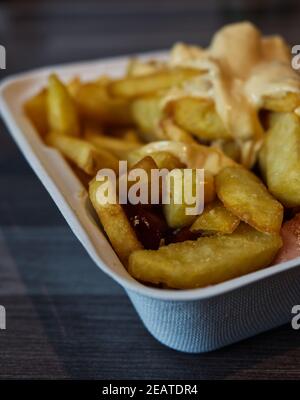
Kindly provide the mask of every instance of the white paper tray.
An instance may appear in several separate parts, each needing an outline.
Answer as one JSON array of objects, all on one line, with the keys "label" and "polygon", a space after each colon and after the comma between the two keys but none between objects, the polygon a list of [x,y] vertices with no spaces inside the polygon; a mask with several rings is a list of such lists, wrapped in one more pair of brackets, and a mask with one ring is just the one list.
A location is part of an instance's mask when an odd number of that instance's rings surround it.
[{"label": "white paper tray", "polygon": [[[141,318],[148,329],[156,338],[165,344],[176,349],[189,352],[200,352],[212,350],[286,323],[292,318],[291,309],[294,304],[300,304],[300,258],[274,266],[216,285],[202,289],[178,290],[159,289],[143,285],[132,278],[122,265],[98,225],[84,188],[64,159],[56,150],[45,146],[37,133],[23,112],[23,102],[45,85],[49,74],[56,71],[63,80],[67,80],[77,74],[86,81],[102,74],[117,76],[123,75],[129,57],[117,58],[49,67],[10,77],[3,81],[0,88],[0,112],[11,134],[27,160],[48,191],[73,231],[95,263],[126,290]],[[140,55],[141,58],[165,58],[165,53],[158,52]]]}]

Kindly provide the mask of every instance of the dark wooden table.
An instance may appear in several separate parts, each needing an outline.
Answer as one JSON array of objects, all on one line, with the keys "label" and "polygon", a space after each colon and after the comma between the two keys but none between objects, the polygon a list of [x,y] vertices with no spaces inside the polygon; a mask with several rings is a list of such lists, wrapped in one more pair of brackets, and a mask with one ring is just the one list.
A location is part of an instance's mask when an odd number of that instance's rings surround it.
[{"label": "dark wooden table", "polygon": [[[146,331],[122,289],[96,267],[72,233],[61,215],[11,139],[5,127],[0,122],[0,303],[7,308],[7,331],[0,331],[0,378],[31,378],[146,379],[181,379],[185,378],[202,379],[261,379],[300,378],[300,331],[293,331],[289,325],[212,353],[201,355],[191,355],[175,352],[159,344]],[[0,43],[7,47],[7,71],[0,71],[0,77],[23,70],[44,65],[169,47],[175,41],[182,40],[206,45],[214,31],[223,24],[240,19],[250,19],[267,33],[277,32],[284,35],[292,44],[300,44],[299,16],[300,6],[296,1],[214,1],[204,2],[187,0],[131,1],[33,1],[25,1],[0,1]]]}]

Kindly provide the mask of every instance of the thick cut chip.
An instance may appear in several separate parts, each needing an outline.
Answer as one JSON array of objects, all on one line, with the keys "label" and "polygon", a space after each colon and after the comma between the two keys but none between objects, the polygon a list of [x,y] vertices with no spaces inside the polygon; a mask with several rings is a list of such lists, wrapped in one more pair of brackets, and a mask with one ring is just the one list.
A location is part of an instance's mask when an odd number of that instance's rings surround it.
[{"label": "thick cut chip", "polygon": [[125,100],[112,98],[107,91],[107,85],[96,82],[89,82],[81,85],[77,91],[75,99],[79,112],[83,117],[97,121],[106,125],[119,126],[125,126],[132,123],[131,112],[129,103]]},{"label": "thick cut chip", "polygon": [[24,106],[25,112],[27,116],[30,120],[38,132],[43,136],[48,132],[49,126],[48,128],[47,107],[47,91],[48,90],[44,89],[36,95],[27,100]]},{"label": "thick cut chip", "polygon": [[139,129],[143,139],[147,141],[157,140],[160,136],[158,131],[159,127],[159,122],[161,118],[162,114],[159,104],[160,100],[160,97],[155,95],[156,96],[151,96],[141,97],[133,100],[131,105],[131,109],[132,117],[134,121]]},{"label": "thick cut chip", "polygon": [[236,166],[238,164],[228,157],[221,151],[219,149],[198,144],[169,141],[163,140],[165,141],[159,141],[147,144],[132,152],[128,155],[128,160],[131,165],[135,163],[147,155],[151,155],[151,153],[159,151],[165,151],[171,153],[189,168],[203,168],[211,173],[215,175],[224,168],[228,166]]},{"label": "thick cut chip", "polygon": [[264,232],[274,233],[279,232],[282,223],[283,215],[283,207],[268,191],[261,181],[251,172],[241,167],[229,167],[222,170],[216,177],[216,189],[218,197],[222,201],[226,208],[232,212],[232,213],[258,230]]},{"label": "thick cut chip", "polygon": [[240,220],[237,216],[233,215],[229,210],[225,208],[223,204],[219,201],[215,201],[215,202],[208,204],[205,208],[203,212],[195,221],[191,227],[190,230],[194,232],[202,231],[207,234],[216,233],[225,233],[230,234],[236,229],[239,224]]},{"label": "thick cut chip", "polygon": [[[138,170],[142,170],[146,172],[145,181],[144,181],[142,177],[138,179],[139,185],[148,187],[147,188],[147,203],[143,204],[152,206],[151,205],[151,171],[157,169],[157,165],[152,157],[148,156],[146,156],[129,169],[131,170],[130,171]],[[127,179],[127,184],[128,190],[137,182],[134,180],[132,181],[128,180],[128,175],[127,176],[123,176],[119,179]],[[161,189],[158,184],[158,187],[152,189],[155,190],[160,191],[158,194],[159,199],[161,197]]]},{"label": "thick cut chip", "polygon": [[287,207],[300,206],[300,122],[299,117],[292,113],[286,114],[278,114],[272,124],[270,129],[267,134],[267,138],[264,146],[260,164],[266,178],[267,186],[272,194]]},{"label": "thick cut chip", "polygon": [[47,95],[47,109],[48,121],[50,130],[63,134],[73,136],[78,136],[80,132],[80,128],[79,117],[77,111],[76,106],[66,86],[60,81],[56,75],[52,74],[49,78],[49,83]]},{"label": "thick cut chip", "polygon": [[142,248],[142,246],[138,240],[134,231],[121,205],[117,203],[116,204],[112,204],[99,202],[97,196],[97,191],[103,182],[97,182],[94,178],[89,185],[89,193],[90,199],[96,211],[102,225],[116,253],[125,266],[127,266],[128,256],[134,251]]},{"label": "thick cut chip", "polygon": [[195,139],[192,136],[192,135],[174,123],[174,121],[170,118],[164,118],[164,119],[160,121],[160,126],[167,139],[169,140],[187,143],[196,143]]},{"label": "thick cut chip", "polygon": [[172,108],[173,106],[173,117],[175,122],[182,128],[199,138],[205,140],[213,140],[218,139],[231,138],[230,134],[226,129],[217,113],[213,102],[204,99],[188,98],[183,98],[173,102]]},{"label": "thick cut chip", "polygon": [[132,142],[120,139],[102,135],[96,133],[91,130],[86,130],[85,133],[84,138],[98,148],[106,150],[110,152],[118,158],[124,160],[127,158],[128,153],[140,147],[141,146],[137,143]]},{"label": "thick cut chip", "polygon": [[[169,227],[174,228],[180,228],[191,225],[198,215],[202,212],[204,203],[204,195],[201,199],[201,196],[205,194],[201,190],[201,185],[203,185],[202,190],[204,190],[204,184],[199,180],[197,181],[198,177],[195,168],[190,175],[185,175],[185,170],[176,169],[169,172],[164,181],[170,183],[165,185],[166,189],[165,193],[170,196],[165,198],[167,199],[166,204],[163,204],[163,212]],[[195,208],[195,212],[191,213],[187,210],[191,208]],[[190,191],[191,197],[190,195],[187,201],[187,195]],[[196,212],[196,205],[199,204],[199,208]],[[198,185],[198,191],[196,190]]]},{"label": "thick cut chip", "polygon": [[110,168],[118,172],[118,159],[105,150],[101,150],[90,143],[84,140],[52,132],[46,136],[45,140],[47,144],[57,149],[70,161],[89,175],[93,176],[97,173],[99,169],[106,168]]},{"label": "thick cut chip", "polygon": [[201,287],[216,284],[257,270],[269,266],[282,244],[280,236],[276,234],[267,234],[260,232],[242,223],[231,235],[218,235],[200,238],[195,241],[187,241],[162,247],[158,251],[142,250],[133,252],[129,258],[129,273],[138,280],[154,284],[164,284],[171,288],[186,289]]},{"label": "thick cut chip", "polygon": [[173,69],[154,73],[147,75],[128,77],[114,81],[110,85],[110,92],[114,97],[131,98],[152,94],[156,92],[179,84],[186,80],[198,75],[199,75],[199,70],[186,68],[175,68]]},{"label": "thick cut chip", "polygon": [[184,164],[175,156],[171,153],[164,151],[159,152],[158,150],[158,152],[154,152],[149,154],[154,160],[156,163],[158,168],[161,169],[165,168],[169,170],[171,170],[177,168],[183,168]]},{"label": "thick cut chip", "polygon": [[265,138],[264,142],[259,152],[258,157],[258,161],[261,174],[262,177],[265,183],[266,183],[266,176],[267,178],[266,168],[267,158],[266,160],[267,154],[267,149],[266,140],[268,138]]}]

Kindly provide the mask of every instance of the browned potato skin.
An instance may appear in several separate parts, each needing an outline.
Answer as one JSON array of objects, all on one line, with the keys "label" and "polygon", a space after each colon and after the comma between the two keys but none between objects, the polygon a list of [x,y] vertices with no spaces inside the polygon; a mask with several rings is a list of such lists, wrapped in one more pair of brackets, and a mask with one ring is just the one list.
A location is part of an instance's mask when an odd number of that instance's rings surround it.
[{"label": "browned potato skin", "polygon": [[94,177],[100,168],[110,168],[118,172],[118,159],[105,150],[101,150],[90,143],[84,140],[77,138],[60,134],[55,132],[52,132],[44,138],[47,144],[57,149],[70,161],[74,163],[77,167],[81,169],[87,174]]},{"label": "browned potato skin", "polygon": [[130,224],[124,211],[120,204],[102,204],[97,201],[96,193],[101,183],[94,179],[90,182],[89,189],[89,193],[90,199],[96,211],[102,225],[114,249],[120,260],[126,267],[127,265],[129,255],[134,251],[144,248],[138,240],[134,231]]},{"label": "browned potato skin", "polygon": [[172,113],[175,123],[188,132],[189,132],[200,139],[206,140],[225,139],[230,139],[231,136],[224,126],[222,121],[215,110],[214,103],[211,101],[187,97],[174,101],[171,108],[172,109]]},{"label": "browned potato skin", "polygon": [[260,166],[266,181],[268,187],[271,193],[283,204],[287,207],[295,207],[300,205],[300,118],[293,113],[277,113],[271,116],[271,124],[263,147],[260,156]]},{"label": "browned potato skin", "polygon": [[27,100],[24,105],[24,109],[27,116],[30,120],[40,135],[43,136],[47,133],[49,129],[47,117],[47,91],[48,90],[44,89],[34,96]]},{"label": "browned potato skin", "polygon": [[58,78],[55,74],[51,74],[49,78],[49,82],[47,94],[47,113],[49,126],[50,130],[66,135],[73,136],[78,136],[80,133],[80,124],[79,117],[77,111],[76,106],[67,88]]},{"label": "browned potato skin", "polygon": [[153,284],[163,284],[171,288],[184,289],[198,288],[216,284],[252,272],[270,265],[277,252],[282,245],[282,241],[279,235],[267,234],[260,232],[242,223],[232,234],[201,237],[195,241],[187,241],[163,246],[158,251],[144,250],[134,251],[129,258],[129,273],[138,280]]},{"label": "browned potato skin", "polygon": [[241,219],[260,231],[268,233],[278,233],[281,227],[283,216],[283,207],[268,191],[261,181],[251,172],[241,167],[227,167],[220,172],[216,177],[216,191],[219,198],[228,210]]},{"label": "browned potato skin", "polygon": [[143,96],[154,93],[161,90],[166,89],[172,86],[177,85],[186,80],[195,76],[199,75],[199,71],[195,69],[183,68],[174,68],[174,69],[162,71],[147,75],[128,77],[118,80],[113,81],[109,86],[109,90],[112,96],[124,98],[134,98],[139,96]]},{"label": "browned potato skin", "polygon": [[223,233],[230,234],[236,229],[240,222],[240,219],[234,215],[228,210],[224,206],[219,200],[214,202],[207,205],[204,209],[203,213],[197,218],[193,224],[190,229],[192,232],[196,232],[201,231],[206,234]]}]

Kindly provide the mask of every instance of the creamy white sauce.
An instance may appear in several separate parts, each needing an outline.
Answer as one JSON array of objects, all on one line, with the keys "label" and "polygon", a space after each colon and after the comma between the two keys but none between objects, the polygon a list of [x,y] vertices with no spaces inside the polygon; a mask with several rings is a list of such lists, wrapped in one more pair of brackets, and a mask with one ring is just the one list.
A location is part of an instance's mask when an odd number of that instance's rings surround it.
[{"label": "creamy white sauce", "polygon": [[258,140],[264,135],[258,116],[258,110],[263,106],[264,96],[281,96],[290,92],[300,92],[300,77],[297,72],[292,69],[289,48],[283,39],[279,36],[263,37],[258,29],[249,22],[244,22],[226,26],[217,32],[214,36],[210,46],[206,49],[182,44],[176,44],[171,53],[169,64],[175,66],[198,68],[201,72],[198,77],[184,83],[181,87],[171,89],[162,100],[162,106],[175,99],[188,96],[213,99],[218,113],[229,133],[237,140]]}]

